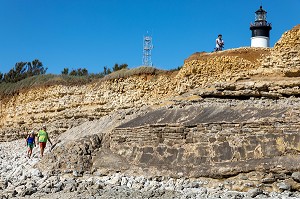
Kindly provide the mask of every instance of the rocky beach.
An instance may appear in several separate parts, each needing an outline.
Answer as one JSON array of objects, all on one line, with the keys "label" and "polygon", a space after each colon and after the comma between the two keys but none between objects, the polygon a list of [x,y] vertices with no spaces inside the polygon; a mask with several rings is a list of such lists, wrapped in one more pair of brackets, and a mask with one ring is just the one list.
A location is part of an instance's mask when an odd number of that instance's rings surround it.
[{"label": "rocky beach", "polygon": [[[230,199],[234,198],[238,199],[255,198],[278,198],[295,199],[300,197],[300,192],[292,192],[289,185],[284,183],[278,184],[282,191],[281,193],[275,192],[266,192],[258,187],[253,187],[246,192],[233,191],[225,188],[228,184],[235,182],[230,180],[222,181],[200,178],[189,179],[184,177],[178,178],[159,176],[152,177],[146,176],[130,176],[120,173],[109,175],[82,173],[67,171],[62,174],[55,174],[48,171],[44,171],[37,169],[34,165],[40,161],[39,152],[38,147],[34,148],[33,157],[29,159],[26,155],[26,148],[24,145],[24,140],[19,140],[3,143],[1,143],[0,148],[1,153],[0,182],[0,199],[13,198],[58,198],[85,198],[89,199],[120,198],[138,198],[142,199],[147,198],[162,198],[166,199],[173,198],[226,198]],[[300,172],[291,174],[295,179],[300,180]],[[48,147],[47,154],[51,153]],[[247,178],[245,175],[240,178]],[[215,186],[209,188],[211,185]]]}]

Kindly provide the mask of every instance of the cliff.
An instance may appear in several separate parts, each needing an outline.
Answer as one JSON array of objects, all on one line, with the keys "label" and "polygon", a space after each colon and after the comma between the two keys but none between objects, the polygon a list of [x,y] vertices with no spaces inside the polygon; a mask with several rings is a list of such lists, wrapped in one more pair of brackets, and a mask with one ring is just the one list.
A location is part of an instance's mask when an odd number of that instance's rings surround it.
[{"label": "cliff", "polygon": [[[41,161],[38,167],[59,172],[74,170],[81,172],[109,172],[120,171],[132,174],[162,175],[179,177],[184,176],[192,178],[207,177],[221,179],[240,175],[241,173],[262,172],[255,182],[253,186],[263,183],[266,189],[276,189],[275,185],[267,186],[280,180],[293,182],[293,189],[299,189],[297,183],[291,178],[291,173],[299,170],[299,125],[300,63],[300,25],[286,32],[273,48],[241,48],[211,53],[196,53],[185,60],[183,68],[178,72],[155,75],[141,75],[102,81],[80,86],[68,86],[58,85],[22,91],[8,99],[1,99],[0,132],[2,141],[20,138],[24,129],[37,129],[43,124],[47,124],[50,135],[57,138],[57,143],[51,155]],[[246,190],[249,176],[244,180],[239,180],[240,185],[232,189]],[[266,183],[262,182],[271,174],[272,180]],[[279,174],[286,174],[283,179]]]}]

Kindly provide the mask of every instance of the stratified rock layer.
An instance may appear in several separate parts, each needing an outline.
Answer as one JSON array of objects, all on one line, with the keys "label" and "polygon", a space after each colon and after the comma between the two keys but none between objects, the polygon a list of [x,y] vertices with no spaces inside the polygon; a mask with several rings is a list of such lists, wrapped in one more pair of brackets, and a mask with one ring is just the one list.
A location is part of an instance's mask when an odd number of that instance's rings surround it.
[{"label": "stratified rock layer", "polygon": [[[124,157],[134,165],[139,165],[144,168],[149,168],[174,176],[182,175],[192,177],[217,177],[222,178],[256,170],[278,172],[299,170],[299,165],[300,137],[298,131],[300,127],[299,120],[290,120],[297,117],[300,112],[294,110],[293,106],[299,106],[299,100],[284,101],[280,100],[274,105],[272,100],[263,100],[255,102],[248,101],[240,102],[233,100],[224,100],[213,105],[202,102],[200,106],[196,104],[184,107],[175,107],[157,110],[137,118],[116,128],[110,135],[109,141],[111,150]],[[288,102],[294,102],[291,106]]]},{"label": "stratified rock layer", "polygon": [[[299,170],[299,127],[300,65],[300,30],[298,26],[285,33],[273,49],[253,48],[242,48],[213,53],[196,53],[186,60],[183,68],[176,74],[145,75],[109,80],[81,86],[53,86],[46,88],[38,88],[16,94],[10,98],[1,99],[0,129],[1,141],[5,141],[19,138],[24,128],[37,130],[42,124],[47,124],[51,136],[69,133],[66,137],[61,137],[50,155],[41,161],[38,167],[59,172],[75,171],[80,174],[84,172],[98,172],[105,173],[119,171],[137,174],[157,175],[222,178],[255,171],[265,173],[260,177],[256,177],[258,182],[272,184],[283,179],[278,174],[282,173],[288,176],[294,171]],[[72,136],[74,127],[82,128],[75,139],[65,139]],[[286,177],[284,182],[293,181],[293,189],[298,190],[300,186],[290,177]],[[271,180],[266,178],[266,174],[276,176]],[[280,184],[278,189],[284,189],[286,184]]]}]

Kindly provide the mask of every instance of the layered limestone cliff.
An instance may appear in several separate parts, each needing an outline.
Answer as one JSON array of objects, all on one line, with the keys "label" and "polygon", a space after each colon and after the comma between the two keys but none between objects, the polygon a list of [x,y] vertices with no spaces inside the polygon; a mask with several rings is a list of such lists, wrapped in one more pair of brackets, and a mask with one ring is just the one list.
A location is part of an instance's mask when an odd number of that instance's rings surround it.
[{"label": "layered limestone cliff", "polygon": [[264,68],[273,68],[279,69],[283,72],[290,70],[295,70],[299,69],[300,61],[300,53],[299,49],[300,43],[300,25],[298,25],[291,30],[284,33],[281,38],[275,45],[270,55],[266,57],[263,61],[262,66]]},{"label": "layered limestone cliff", "polygon": [[[5,141],[20,138],[24,129],[38,129],[43,124],[47,124],[50,135],[60,135],[52,153],[40,162],[38,167],[59,172],[71,172],[75,170],[79,172],[102,173],[120,171],[132,174],[164,175],[178,177],[185,176],[193,178],[203,177],[218,178],[226,178],[230,176],[237,176],[241,173],[262,172],[255,182],[253,186],[261,184],[267,176],[272,176],[272,181],[264,181],[271,184],[279,180],[291,180],[291,173],[299,170],[299,129],[300,81],[299,77],[300,59],[300,30],[298,26],[285,33],[272,49],[252,48],[241,48],[212,53],[196,53],[186,60],[182,69],[178,72],[155,75],[143,75],[96,82],[80,86],[65,86],[59,85],[20,92],[9,98],[1,99],[0,129],[1,141]],[[249,177],[238,187],[246,189]],[[297,182],[293,181],[293,189],[299,189]],[[269,189],[276,188],[265,185]],[[278,174],[285,174],[284,178]]]},{"label": "layered limestone cliff", "polygon": [[[297,77],[300,62],[299,57],[300,46],[299,39],[299,25],[285,33],[273,49],[249,48],[242,48],[213,53],[196,53],[186,60],[183,68],[176,74],[165,74],[154,76],[145,75],[111,80],[80,86],[52,86],[45,88],[38,88],[18,93],[8,99],[1,99],[0,104],[0,130],[3,140],[14,139],[21,135],[24,129],[39,128],[41,124],[48,123],[50,132],[59,134],[72,127],[89,120],[98,119],[114,110],[136,107],[160,103],[164,99],[170,98],[188,92],[194,92],[197,96],[230,97],[263,97],[298,96],[300,83]],[[278,72],[278,68],[282,68],[281,73]]]},{"label": "layered limestone cliff", "polygon": [[1,100],[0,130],[1,136],[1,141],[5,141],[22,137],[22,133],[25,129],[29,130],[33,129],[38,130],[42,124],[47,124],[49,133],[60,134],[68,129],[87,121],[98,119],[116,110],[134,107],[138,108],[147,105],[152,104],[164,97],[173,94],[176,86],[170,83],[172,77],[166,76],[148,77],[143,75],[138,77],[132,77],[125,79],[117,79],[80,86],[64,86],[60,85],[43,88],[38,88],[16,94],[9,99]]}]

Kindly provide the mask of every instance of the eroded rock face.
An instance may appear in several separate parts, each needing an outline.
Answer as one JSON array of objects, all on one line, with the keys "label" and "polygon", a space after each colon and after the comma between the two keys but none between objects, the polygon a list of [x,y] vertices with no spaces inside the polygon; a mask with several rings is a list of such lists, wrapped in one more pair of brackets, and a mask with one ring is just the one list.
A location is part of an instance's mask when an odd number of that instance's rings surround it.
[{"label": "eroded rock face", "polygon": [[[10,98],[1,100],[0,129],[1,141],[19,138],[24,128],[37,130],[42,124],[46,124],[51,137],[59,141],[53,149],[52,153],[46,156],[37,166],[42,169],[60,172],[72,172],[77,177],[86,172],[94,173],[99,172],[103,174],[116,171],[140,174],[175,176],[224,178],[230,176],[237,176],[241,173],[262,172],[263,174],[256,178],[256,186],[260,182],[270,184],[278,190],[299,189],[297,173],[291,174],[299,169],[299,127],[300,104],[299,55],[299,25],[284,35],[273,49],[243,48],[208,54],[196,54],[186,60],[183,68],[175,75],[139,76],[109,80],[81,86],[54,86],[21,92]],[[62,132],[69,132],[69,134],[56,139]],[[150,109],[144,112],[140,110],[146,107]],[[288,177],[280,178],[281,172]],[[2,182],[2,187],[6,186],[6,182]],[[277,179],[282,181],[276,184]],[[258,194],[259,190],[252,194]]]},{"label": "eroded rock face", "polygon": [[79,176],[86,172],[90,173],[101,170],[102,173],[108,173],[128,169],[130,165],[125,158],[116,153],[112,152],[109,147],[110,143],[105,141],[108,134],[116,127],[136,117],[136,114],[144,114],[150,110],[147,109],[127,109],[113,113],[108,116],[102,116],[99,120],[89,121],[68,130],[56,138],[51,153],[45,155],[45,157],[36,165],[39,169],[48,171],[49,170],[55,173],[69,173],[76,172]]},{"label": "eroded rock face", "polygon": [[[299,190],[298,176],[299,164],[299,145],[300,137],[298,131],[300,110],[294,108],[300,106],[300,100],[296,98],[287,98],[277,100],[267,99],[239,101],[241,100],[224,99],[216,101],[212,99],[204,99],[199,102],[188,103],[184,102],[178,102],[163,108],[142,113],[136,112],[136,116],[130,115],[124,117],[124,122],[115,120],[111,117],[112,122],[104,127],[106,122],[100,120],[86,123],[76,128],[85,129],[90,136],[76,135],[77,139],[73,140],[67,139],[73,132],[69,132],[68,136],[62,136],[62,141],[36,166],[43,171],[50,170],[55,173],[70,173],[79,177],[85,173],[96,175],[110,175],[116,172],[126,173],[129,175],[166,176],[178,179],[183,177],[195,179],[208,178],[219,179],[227,189],[242,191],[248,191],[259,185],[261,190],[274,191],[280,191],[288,187],[294,190]],[[101,134],[96,130],[97,136],[90,132],[94,129],[108,129]],[[233,184],[225,183],[224,179],[234,182]],[[111,131],[108,126],[116,127]]]},{"label": "eroded rock face", "polygon": [[75,141],[67,141],[60,145],[54,147],[56,147],[47,157],[42,159],[39,164],[38,167],[43,170],[61,171],[68,172],[68,171],[73,172],[73,171],[81,174],[85,171],[90,171],[92,167],[93,162],[92,161],[92,155],[101,147],[102,137],[103,136],[94,134],[90,136],[86,136]]},{"label": "eroded rock face", "polygon": [[49,133],[56,136],[64,132],[69,129],[85,122],[95,120],[107,115],[117,110],[128,109],[133,107],[137,108],[154,103],[153,101],[159,100],[170,93],[174,92],[174,84],[169,84],[171,77],[166,76],[154,77],[148,81],[144,75],[139,77],[132,77],[125,79],[119,79],[96,83],[88,85],[78,86],[53,86],[46,88],[35,89],[24,92],[14,96],[10,100],[4,99],[1,101],[0,122],[0,132],[1,136],[0,141],[16,139],[24,136],[22,132],[26,129],[28,131],[32,129],[38,130],[42,124],[47,124]]},{"label": "eroded rock face", "polygon": [[254,48],[241,48],[211,53],[196,53],[192,55],[192,56],[185,60],[185,65],[180,71],[178,75],[179,78],[183,78],[196,75],[200,79],[198,79],[197,83],[205,83],[208,81],[223,81],[228,79],[233,78],[236,73],[245,72],[249,70],[255,69],[259,68],[262,58],[270,53],[270,49],[266,48]]},{"label": "eroded rock face", "polygon": [[283,34],[281,38],[275,45],[271,52],[271,54],[264,59],[262,65],[265,68],[275,68],[280,69],[284,72],[289,70],[292,69],[299,69],[300,61],[300,30],[299,26],[300,25],[296,26],[291,30],[287,31]]},{"label": "eroded rock face", "polygon": [[299,89],[300,83],[298,76],[300,68],[299,56],[300,48],[299,42],[300,38],[299,25],[285,33],[273,49],[255,48],[241,48],[212,53],[196,53],[186,60],[183,68],[176,74],[165,74],[154,76],[144,75],[104,81],[81,86],[51,86],[47,88],[38,88],[21,92],[9,98],[1,99],[0,104],[0,132],[2,141],[15,139],[23,136],[22,132],[33,129],[38,130],[42,124],[48,124],[48,130],[51,134],[58,135],[73,127],[88,121],[98,119],[116,110],[141,107],[160,103],[164,100],[172,98],[182,94],[192,92],[196,95],[204,97],[215,97],[220,98],[224,97],[239,98],[261,97],[272,98],[295,96],[300,95]]},{"label": "eroded rock face", "polygon": [[182,173],[186,176],[193,177],[217,177],[222,178],[256,170],[277,172],[296,171],[299,167],[299,145],[300,137],[298,131],[300,126],[299,119],[293,120],[300,112],[292,108],[299,105],[299,100],[278,100],[275,105],[273,100],[248,101],[238,102],[234,100],[224,100],[217,105],[216,101],[212,106],[207,102],[202,102],[200,106],[196,104],[184,107],[173,107],[169,109],[162,109],[154,111],[125,123],[114,130],[109,136],[110,150],[124,157],[132,164],[145,168],[149,168],[169,175],[176,176]]}]

